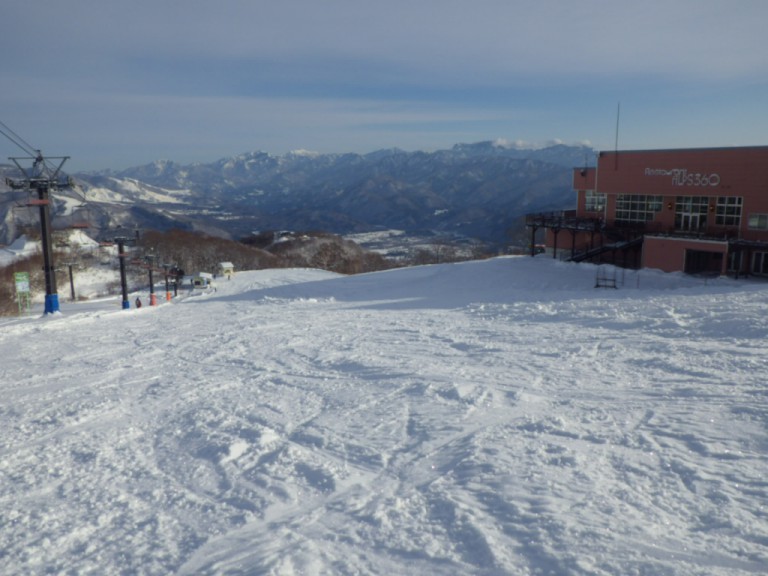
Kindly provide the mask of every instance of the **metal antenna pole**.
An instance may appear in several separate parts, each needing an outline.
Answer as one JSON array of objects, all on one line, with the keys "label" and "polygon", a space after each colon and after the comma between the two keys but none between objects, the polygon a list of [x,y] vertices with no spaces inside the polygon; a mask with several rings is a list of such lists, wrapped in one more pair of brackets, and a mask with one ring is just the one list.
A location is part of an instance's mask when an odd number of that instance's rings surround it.
[{"label": "metal antenna pole", "polygon": [[620,110],[620,101],[617,105],[616,125],[615,134],[614,161],[614,169],[617,170],[618,168],[618,154],[619,132]]}]

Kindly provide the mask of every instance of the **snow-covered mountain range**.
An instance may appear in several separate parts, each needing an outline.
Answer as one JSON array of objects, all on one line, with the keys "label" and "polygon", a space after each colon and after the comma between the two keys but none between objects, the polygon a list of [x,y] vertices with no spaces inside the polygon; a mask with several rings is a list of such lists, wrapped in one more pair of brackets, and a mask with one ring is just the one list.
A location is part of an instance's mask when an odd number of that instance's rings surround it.
[{"label": "snow-covered mountain range", "polygon": [[[254,152],[212,162],[182,165],[166,160],[117,172],[74,174],[77,185],[74,191],[57,193],[54,204],[54,227],[88,224],[105,235],[121,226],[163,230],[174,227],[199,230],[231,238],[243,237],[256,230],[323,230],[339,234],[391,228],[412,232],[428,230],[450,235],[457,234],[494,242],[504,242],[507,230],[518,226],[520,217],[529,211],[566,208],[572,204],[571,169],[592,160],[594,152],[588,147],[557,145],[537,149],[520,147],[501,142],[485,142],[473,144],[459,144],[450,149],[433,152],[406,152],[395,148],[366,154],[322,154],[298,151],[282,155]],[[0,194],[0,242],[9,243],[19,234],[19,229],[36,221],[35,211],[22,209],[26,200],[20,192]]]}]

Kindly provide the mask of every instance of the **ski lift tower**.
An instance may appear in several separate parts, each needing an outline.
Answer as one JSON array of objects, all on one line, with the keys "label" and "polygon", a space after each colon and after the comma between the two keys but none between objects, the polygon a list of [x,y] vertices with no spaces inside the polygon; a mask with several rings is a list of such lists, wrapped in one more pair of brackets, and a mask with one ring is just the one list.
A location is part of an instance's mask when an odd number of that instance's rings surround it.
[{"label": "ski lift tower", "polygon": [[[7,185],[14,189],[25,189],[30,191],[30,196],[27,202],[27,206],[35,206],[39,208],[42,244],[44,261],[44,272],[46,289],[45,304],[45,314],[59,313],[59,305],[53,258],[50,210],[50,197],[51,191],[72,187],[72,180],[61,173],[61,168],[69,157],[44,157],[37,149],[34,157],[9,157],[25,177],[21,179],[6,179]],[[22,165],[22,161],[33,160],[32,168],[26,170]],[[48,160],[58,161],[58,165],[49,165]],[[36,192],[36,198],[32,197],[32,191]]]}]

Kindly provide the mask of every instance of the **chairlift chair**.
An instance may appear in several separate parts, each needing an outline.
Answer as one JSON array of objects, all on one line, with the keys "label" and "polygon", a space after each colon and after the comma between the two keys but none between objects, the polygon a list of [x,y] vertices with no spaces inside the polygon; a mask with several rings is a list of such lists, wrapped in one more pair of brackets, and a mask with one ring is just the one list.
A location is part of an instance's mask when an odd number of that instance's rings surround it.
[{"label": "chairlift chair", "polygon": [[74,207],[73,212],[73,221],[69,228],[76,229],[87,229],[91,227],[90,220],[90,207],[84,202]]}]

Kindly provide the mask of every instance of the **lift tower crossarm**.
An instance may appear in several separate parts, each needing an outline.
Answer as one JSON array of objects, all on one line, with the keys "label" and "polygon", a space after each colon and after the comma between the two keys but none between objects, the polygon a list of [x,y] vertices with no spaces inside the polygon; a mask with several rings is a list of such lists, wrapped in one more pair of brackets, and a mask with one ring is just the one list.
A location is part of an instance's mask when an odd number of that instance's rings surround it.
[{"label": "lift tower crossarm", "polygon": [[[64,164],[70,157],[69,156],[53,157],[44,158],[41,153],[39,150],[35,157],[8,157],[14,163],[24,176],[21,180],[6,178],[6,184],[13,189],[38,188],[44,184],[49,189],[58,189],[67,188],[72,186],[72,181],[70,177],[60,180],[59,175]],[[20,162],[24,160],[33,160],[33,165],[31,169],[25,169]],[[53,170],[48,165],[47,160],[61,160]]]}]

